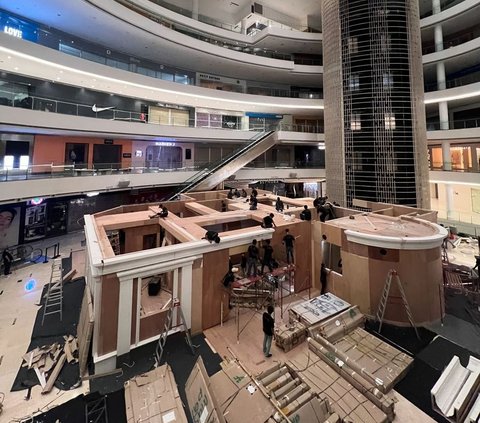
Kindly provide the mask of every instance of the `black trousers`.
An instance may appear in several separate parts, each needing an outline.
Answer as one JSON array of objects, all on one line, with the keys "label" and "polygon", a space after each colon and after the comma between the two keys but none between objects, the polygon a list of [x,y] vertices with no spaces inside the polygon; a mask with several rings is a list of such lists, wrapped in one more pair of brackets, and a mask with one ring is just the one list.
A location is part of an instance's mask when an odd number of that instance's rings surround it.
[{"label": "black trousers", "polygon": [[9,261],[4,260],[3,264],[4,266],[4,275],[7,275],[11,273],[10,271],[11,267],[11,262]]}]

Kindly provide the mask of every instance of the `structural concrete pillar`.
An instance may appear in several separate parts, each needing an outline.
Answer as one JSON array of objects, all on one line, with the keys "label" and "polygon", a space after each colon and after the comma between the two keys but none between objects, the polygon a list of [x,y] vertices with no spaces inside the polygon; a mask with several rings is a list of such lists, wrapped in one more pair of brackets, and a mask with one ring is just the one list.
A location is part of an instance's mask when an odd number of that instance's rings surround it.
[{"label": "structural concrete pillar", "polygon": [[121,279],[119,279],[120,287],[119,295],[118,314],[117,337],[117,356],[120,356],[129,352],[131,343],[131,333],[132,311],[133,285],[133,278]]},{"label": "structural concrete pillar", "polygon": [[441,0],[432,0],[432,14],[436,14],[441,12]]},{"label": "structural concrete pillar", "polygon": [[474,172],[479,172],[480,168],[479,163],[479,158],[477,152],[477,148],[475,145],[470,147],[471,151],[472,161],[472,169],[470,169]]},{"label": "structural concrete pillar", "polygon": [[450,143],[445,141],[442,144],[442,155],[443,167],[442,165],[443,170],[448,171],[452,170],[451,156]]},{"label": "structural concrete pillar", "polygon": [[437,90],[442,90],[446,89],[446,81],[445,64],[442,62],[438,62],[436,65],[437,88]]},{"label": "structural concrete pillar", "polygon": [[454,192],[452,184],[448,183],[445,184],[446,192],[446,209],[447,219],[449,219],[453,218],[454,204]]},{"label": "structural concrete pillar", "polygon": [[439,108],[440,128],[442,130],[448,130],[449,128],[449,120],[448,103],[445,101],[443,101],[439,103]]}]

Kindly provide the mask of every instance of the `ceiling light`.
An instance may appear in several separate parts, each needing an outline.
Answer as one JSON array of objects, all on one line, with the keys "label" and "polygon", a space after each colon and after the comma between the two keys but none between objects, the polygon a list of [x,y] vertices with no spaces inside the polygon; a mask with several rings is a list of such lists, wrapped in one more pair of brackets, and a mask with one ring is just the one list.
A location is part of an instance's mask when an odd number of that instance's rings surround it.
[{"label": "ceiling light", "polygon": [[194,98],[200,98],[206,100],[220,101],[223,103],[230,103],[247,105],[250,107],[257,105],[263,107],[278,107],[295,109],[324,110],[323,100],[314,100],[316,104],[312,105],[286,104],[279,105],[278,103],[270,102],[259,102],[243,100],[220,98],[208,95],[200,95],[196,93],[186,93],[173,90],[149,86],[133,82],[120,80],[115,78],[103,76],[89,72],[73,68],[63,65],[54,64],[46,60],[36,57],[35,57],[0,46],[0,51],[3,51],[24,59],[49,66],[55,66],[69,72],[99,79],[119,84],[123,84],[124,88],[128,86],[133,88],[148,89],[162,93],[177,94],[185,97]]},{"label": "ceiling light", "polygon": [[439,98],[434,98],[426,100],[424,100],[424,104],[431,104],[456,100],[474,97],[480,95],[480,91],[474,91],[467,93],[463,94],[455,95]]}]

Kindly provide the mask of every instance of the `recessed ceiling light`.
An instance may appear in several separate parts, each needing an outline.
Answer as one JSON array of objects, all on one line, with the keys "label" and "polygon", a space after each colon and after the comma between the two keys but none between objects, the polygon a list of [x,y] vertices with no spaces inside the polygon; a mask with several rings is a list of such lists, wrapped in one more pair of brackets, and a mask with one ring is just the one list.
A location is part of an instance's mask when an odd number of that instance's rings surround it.
[{"label": "recessed ceiling light", "polygon": [[18,70],[19,68],[18,67],[14,67],[14,70]]},{"label": "recessed ceiling light", "polygon": [[11,56],[7,56],[8,59],[11,59]]}]

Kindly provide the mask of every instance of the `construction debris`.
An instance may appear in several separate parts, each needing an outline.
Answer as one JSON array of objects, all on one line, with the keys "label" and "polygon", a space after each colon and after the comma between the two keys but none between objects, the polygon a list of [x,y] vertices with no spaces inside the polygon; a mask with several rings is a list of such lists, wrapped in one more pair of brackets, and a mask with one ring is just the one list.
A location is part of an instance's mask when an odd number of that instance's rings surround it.
[{"label": "construction debris", "polygon": [[24,361],[21,367],[26,367],[34,370],[41,386],[43,394],[50,392],[65,362],[78,362],[78,359],[74,356],[78,355],[78,350],[76,338],[71,335],[69,336],[64,336],[65,341],[65,345],[61,345],[57,342],[51,345],[45,345],[34,349],[28,352],[22,357]]},{"label": "construction debris", "polygon": [[162,423],[187,423],[187,419],[182,404],[171,368],[166,364],[147,373],[139,375],[125,383],[125,401],[127,418],[127,422]]}]

